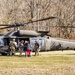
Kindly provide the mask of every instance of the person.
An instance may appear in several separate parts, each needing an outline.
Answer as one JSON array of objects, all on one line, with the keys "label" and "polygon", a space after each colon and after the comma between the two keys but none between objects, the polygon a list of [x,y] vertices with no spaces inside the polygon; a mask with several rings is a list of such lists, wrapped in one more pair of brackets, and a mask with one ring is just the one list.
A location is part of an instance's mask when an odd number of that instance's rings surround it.
[{"label": "person", "polygon": [[7,40],[5,38],[4,41],[4,46],[8,46]]},{"label": "person", "polygon": [[28,55],[30,57],[32,54],[32,48],[30,44],[29,45],[28,41],[25,41],[24,48],[26,58]]},{"label": "person", "polygon": [[10,52],[10,56],[15,55],[15,53],[17,46],[17,42],[16,44],[15,39],[12,40],[14,41],[10,41],[9,46]]},{"label": "person", "polygon": [[21,43],[20,41],[18,45],[19,49],[19,53],[20,52],[19,56],[22,56],[22,53],[24,49],[24,40],[21,40]]},{"label": "person", "polygon": [[25,40],[24,47],[24,52],[27,50],[28,46],[28,41]]},{"label": "person", "polygon": [[34,48],[35,52],[35,56],[39,56],[39,50],[40,52],[39,46],[40,48],[38,40],[35,40],[35,44]]}]

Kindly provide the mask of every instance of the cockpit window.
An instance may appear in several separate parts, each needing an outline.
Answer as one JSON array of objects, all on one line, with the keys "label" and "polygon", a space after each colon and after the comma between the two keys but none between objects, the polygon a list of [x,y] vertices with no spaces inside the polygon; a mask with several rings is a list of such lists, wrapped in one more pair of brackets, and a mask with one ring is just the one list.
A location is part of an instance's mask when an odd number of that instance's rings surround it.
[{"label": "cockpit window", "polygon": [[0,46],[3,46],[4,45],[3,38],[0,38]]}]

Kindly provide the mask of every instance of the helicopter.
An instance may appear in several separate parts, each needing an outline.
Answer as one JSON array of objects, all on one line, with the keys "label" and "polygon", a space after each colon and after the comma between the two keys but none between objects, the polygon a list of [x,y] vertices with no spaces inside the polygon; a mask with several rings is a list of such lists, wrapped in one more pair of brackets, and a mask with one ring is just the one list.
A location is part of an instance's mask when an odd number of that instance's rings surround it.
[{"label": "helicopter", "polygon": [[[0,51],[1,55],[9,55],[10,54],[9,51],[10,53],[9,49],[9,45],[10,41],[12,41],[14,38],[18,45],[19,41],[24,40],[25,42],[25,40],[29,41],[30,45],[31,43],[32,48],[34,48],[35,40],[38,39],[39,41],[41,51],[45,51],[56,50],[70,50],[68,49],[73,50],[75,50],[75,41],[73,40],[64,39],[58,38],[54,38],[49,36],[48,33],[50,31],[41,31],[27,30],[22,30],[18,29],[20,30],[15,30],[9,31],[5,33],[0,35]],[[4,26],[6,27],[0,28],[1,29],[3,29],[15,27],[24,26],[24,24],[20,24],[16,23],[16,24],[9,25],[7,24],[3,25],[5,24],[0,25],[0,26]],[[50,19],[54,19],[57,17],[46,17],[48,18],[41,19],[34,21],[32,21],[25,23],[26,25],[30,23],[41,21]]]}]

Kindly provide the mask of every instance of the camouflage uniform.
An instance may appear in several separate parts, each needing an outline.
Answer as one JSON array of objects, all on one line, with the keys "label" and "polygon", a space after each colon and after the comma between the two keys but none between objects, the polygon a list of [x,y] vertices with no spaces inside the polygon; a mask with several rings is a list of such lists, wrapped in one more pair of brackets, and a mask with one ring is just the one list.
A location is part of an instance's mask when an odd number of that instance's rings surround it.
[{"label": "camouflage uniform", "polygon": [[38,40],[35,40],[35,44],[34,48],[35,52],[35,56],[38,56],[39,54],[40,48],[39,50],[39,45]]},{"label": "camouflage uniform", "polygon": [[17,46],[16,42],[10,41],[9,45],[10,49],[10,55],[15,55],[16,48]]}]

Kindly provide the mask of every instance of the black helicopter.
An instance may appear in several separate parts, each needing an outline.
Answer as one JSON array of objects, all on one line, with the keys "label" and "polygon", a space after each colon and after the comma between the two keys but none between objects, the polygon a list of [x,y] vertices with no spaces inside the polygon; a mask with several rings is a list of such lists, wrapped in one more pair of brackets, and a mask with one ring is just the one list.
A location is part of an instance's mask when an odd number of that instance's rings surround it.
[{"label": "black helicopter", "polygon": [[[9,51],[10,53],[9,48],[9,42],[14,39],[15,39],[15,40],[17,43],[22,40],[26,40],[30,42],[29,43],[33,46],[31,47],[34,47],[35,40],[38,39],[39,41],[40,46],[41,50],[41,51],[54,50],[58,50],[71,49],[75,50],[75,41],[74,40],[70,40],[57,38],[53,38],[49,36],[48,35],[48,31],[40,31],[26,30],[14,30],[16,31],[12,30],[14,31],[9,31],[4,34],[1,34],[0,37],[0,51],[1,55],[9,55],[10,54]],[[50,19],[54,19],[57,17],[46,17],[48,18],[40,19],[35,21],[31,21],[24,24],[19,24],[17,23],[10,25],[7,24],[3,25],[4,24],[0,25],[1,26],[6,26],[2,28],[0,28],[0,29],[4,29],[9,28],[22,26],[26,25],[30,23],[41,21]]]},{"label": "black helicopter", "polygon": [[[34,41],[37,39],[39,39],[39,41],[41,45],[42,46],[44,46],[44,38],[43,38],[46,34],[47,36],[48,31],[40,31],[26,30],[21,30],[19,29],[18,31],[18,27],[21,26],[27,25],[27,24],[36,22],[50,19],[54,19],[57,17],[49,17],[45,18],[33,21],[30,21],[26,23],[21,24],[23,23],[8,24],[10,25],[6,24],[0,24],[0,25],[2,28],[0,28],[2,30],[3,29],[12,28],[16,28],[17,26],[17,30],[8,31],[8,32],[1,34],[0,35],[0,43],[1,41],[0,46],[0,53],[3,55],[9,55],[10,54],[9,51],[9,44],[11,40],[15,39],[15,40],[17,43],[22,40],[26,40],[29,41],[30,45],[31,43],[33,47],[34,45]],[[40,48],[43,50],[44,50],[43,47]],[[3,26],[4,27],[2,27],[2,26]]]}]

